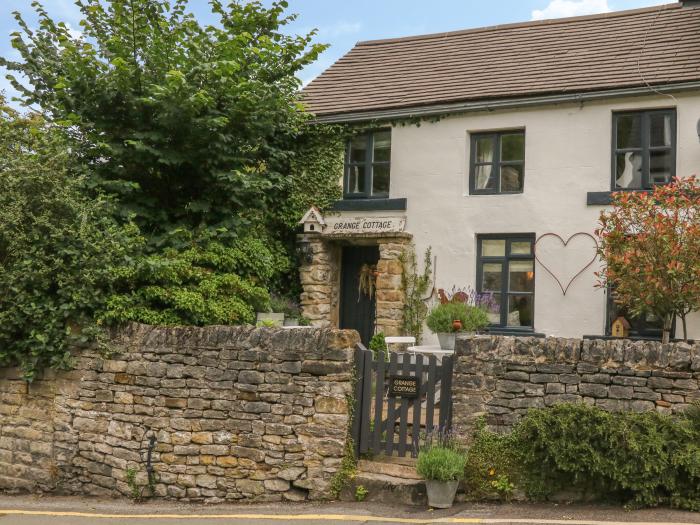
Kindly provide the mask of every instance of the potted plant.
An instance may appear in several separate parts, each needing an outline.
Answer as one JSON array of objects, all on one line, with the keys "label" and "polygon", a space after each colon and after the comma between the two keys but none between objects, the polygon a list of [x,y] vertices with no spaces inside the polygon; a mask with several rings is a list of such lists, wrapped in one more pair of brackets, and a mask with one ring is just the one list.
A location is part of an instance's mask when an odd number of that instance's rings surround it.
[{"label": "potted plant", "polygon": [[437,335],[442,349],[449,350],[454,350],[455,340],[457,333],[473,333],[484,328],[489,325],[489,320],[487,312],[481,308],[469,305],[462,302],[454,302],[453,301],[437,304],[430,312],[426,321],[427,325],[431,331]]},{"label": "potted plant", "polygon": [[282,307],[282,311],[285,315],[284,322],[284,326],[300,326],[301,310],[299,304],[295,301],[291,299],[286,299]]},{"label": "potted plant", "polygon": [[428,446],[420,451],[417,460],[416,469],[418,474],[425,479],[429,506],[436,508],[450,508],[453,503],[459,483],[464,477],[467,458],[465,453],[455,446],[448,444],[438,444]]},{"label": "potted plant", "polygon": [[265,323],[265,326],[283,326],[285,318],[284,310],[288,301],[278,296],[272,296],[270,299],[269,308],[269,312],[257,312],[257,324]]}]

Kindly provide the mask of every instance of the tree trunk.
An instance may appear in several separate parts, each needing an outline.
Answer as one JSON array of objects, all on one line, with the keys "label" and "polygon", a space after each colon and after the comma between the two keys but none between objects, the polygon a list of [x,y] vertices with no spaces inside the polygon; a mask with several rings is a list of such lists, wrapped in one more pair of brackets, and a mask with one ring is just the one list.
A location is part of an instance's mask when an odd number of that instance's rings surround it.
[{"label": "tree trunk", "polygon": [[672,325],[673,317],[671,314],[664,315],[663,324],[662,343],[670,343],[670,334]]},{"label": "tree trunk", "polygon": [[687,330],[686,317],[687,315],[688,314],[684,313],[681,315],[683,331],[683,336],[684,342],[688,342]]}]

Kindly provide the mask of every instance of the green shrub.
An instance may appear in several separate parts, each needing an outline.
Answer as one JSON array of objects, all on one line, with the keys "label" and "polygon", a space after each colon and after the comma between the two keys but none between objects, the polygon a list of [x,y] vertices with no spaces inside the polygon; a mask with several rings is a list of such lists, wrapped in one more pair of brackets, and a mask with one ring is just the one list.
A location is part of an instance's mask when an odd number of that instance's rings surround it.
[{"label": "green shrub", "polygon": [[447,333],[454,332],[453,321],[459,319],[462,324],[462,331],[466,331],[471,332],[485,328],[489,323],[488,315],[483,309],[457,302],[440,303],[432,309],[427,318],[427,325],[433,333]]},{"label": "green shrub", "polygon": [[543,498],[560,489],[575,488],[596,495],[646,506],[666,504],[700,510],[700,433],[690,418],[669,416],[655,412],[635,413],[611,413],[586,405],[561,405],[548,409],[532,410],[515,429],[516,438],[519,443],[519,457],[523,470],[527,475],[524,488],[534,498]]},{"label": "green shrub", "polygon": [[530,410],[509,435],[496,434],[480,426],[473,437],[467,458],[466,481],[468,490],[476,497],[488,497],[520,487],[531,500],[545,499],[559,491],[577,491],[596,498],[640,506],[655,506],[663,504],[693,510],[700,510],[700,407],[692,407],[685,415],[673,416],[655,412],[635,413],[611,413],[585,404],[562,404],[550,408]]},{"label": "green shrub", "polygon": [[417,460],[416,468],[419,475],[428,480],[445,481],[454,481],[463,479],[465,473],[466,455],[461,451],[453,447],[436,445],[420,450]]},{"label": "green shrub", "polygon": [[269,304],[269,295],[265,286],[256,284],[269,278],[276,269],[276,264],[265,260],[275,260],[268,248],[260,249],[260,266],[255,270],[248,267],[246,238],[232,245],[207,239],[199,242],[195,241],[181,249],[168,248],[139,260],[135,270],[123,279],[123,291],[110,297],[104,319],[110,322],[134,321],[157,325],[197,325],[254,323],[256,311],[266,311]]},{"label": "green shrub", "polygon": [[96,321],[101,315],[108,297],[115,292],[118,281],[133,271],[134,259],[143,245],[135,226],[121,226],[112,219],[112,202],[103,196],[86,197],[84,177],[63,136],[37,117],[23,118],[4,107],[0,96],[0,366],[19,365],[28,381],[43,367],[66,368],[70,366],[70,347],[95,339],[103,331]]},{"label": "green shrub", "polygon": [[379,332],[373,336],[370,340],[369,345],[369,349],[372,350],[375,359],[380,355],[384,355],[386,360],[388,357],[387,345],[385,340],[385,336],[383,332]]},{"label": "green shrub", "polygon": [[503,485],[503,481],[510,483],[517,483],[518,477],[515,456],[515,443],[513,434],[496,433],[489,430],[486,426],[484,420],[480,419],[467,452],[465,472],[465,483],[466,493],[474,499],[496,499],[506,496],[498,489]]}]

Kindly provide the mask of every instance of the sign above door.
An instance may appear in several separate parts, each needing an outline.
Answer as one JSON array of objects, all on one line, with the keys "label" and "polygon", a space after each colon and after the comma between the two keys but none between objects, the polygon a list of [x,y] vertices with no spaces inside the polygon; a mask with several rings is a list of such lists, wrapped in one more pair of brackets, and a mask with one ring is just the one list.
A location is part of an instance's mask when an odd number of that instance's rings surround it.
[{"label": "sign above door", "polygon": [[406,216],[390,217],[379,217],[375,216],[367,217],[355,217],[341,216],[323,217],[317,208],[312,208],[305,214],[300,223],[304,225],[304,229],[305,233],[320,233],[324,235],[360,234],[377,233],[399,233],[405,231]]}]

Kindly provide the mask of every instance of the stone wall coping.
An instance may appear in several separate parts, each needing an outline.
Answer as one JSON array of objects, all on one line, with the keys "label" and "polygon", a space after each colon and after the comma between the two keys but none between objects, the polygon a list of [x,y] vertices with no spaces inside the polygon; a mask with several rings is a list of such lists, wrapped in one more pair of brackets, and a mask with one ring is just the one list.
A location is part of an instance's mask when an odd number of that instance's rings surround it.
[{"label": "stone wall coping", "polygon": [[632,369],[667,368],[674,370],[700,370],[700,342],[690,343],[681,342],[663,343],[651,340],[609,339],[586,339],[551,337],[546,338],[507,336],[481,335],[471,338],[458,336],[455,346],[455,357],[469,357],[484,361],[498,359],[542,363],[587,363],[608,368],[628,368]]}]

